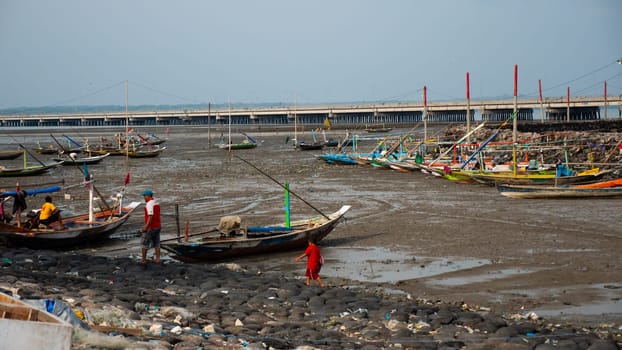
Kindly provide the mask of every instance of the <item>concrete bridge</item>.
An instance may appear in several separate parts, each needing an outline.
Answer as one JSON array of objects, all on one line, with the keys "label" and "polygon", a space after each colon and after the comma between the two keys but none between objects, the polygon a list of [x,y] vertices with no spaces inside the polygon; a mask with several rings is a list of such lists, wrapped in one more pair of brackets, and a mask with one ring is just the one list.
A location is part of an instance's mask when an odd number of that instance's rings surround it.
[{"label": "concrete bridge", "polygon": [[[356,125],[385,124],[395,126],[406,126],[422,122],[427,115],[427,123],[435,124],[467,122],[467,101],[454,101],[431,102],[424,106],[422,102],[382,103],[349,105],[299,106],[221,109],[206,110],[133,111],[127,115],[123,112],[116,112],[26,115],[0,115],[0,127],[122,126],[126,124],[126,118],[129,125],[159,126],[164,125],[227,125],[230,118],[232,124],[254,126],[292,126],[295,124],[311,126],[322,125],[327,117],[334,127],[349,127]],[[541,111],[535,120],[550,121],[568,121],[614,119],[622,119],[622,95],[616,96],[599,97],[547,98],[541,102],[537,99],[519,99],[516,104],[518,109],[518,121],[534,121],[534,110]],[[504,121],[509,118],[514,109],[514,99],[469,101],[470,111],[470,120]]]}]

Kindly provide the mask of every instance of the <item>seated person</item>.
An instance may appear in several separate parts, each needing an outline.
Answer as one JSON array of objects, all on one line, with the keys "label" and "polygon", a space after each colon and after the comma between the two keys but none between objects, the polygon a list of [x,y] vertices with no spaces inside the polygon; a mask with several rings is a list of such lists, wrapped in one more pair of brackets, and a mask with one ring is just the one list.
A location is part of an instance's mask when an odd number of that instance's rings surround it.
[{"label": "seated person", "polygon": [[60,210],[58,210],[56,206],[52,203],[52,199],[49,195],[45,197],[45,202],[42,206],[41,210],[39,214],[39,223],[48,226],[55,221],[59,221],[59,230],[65,229],[60,214]]}]

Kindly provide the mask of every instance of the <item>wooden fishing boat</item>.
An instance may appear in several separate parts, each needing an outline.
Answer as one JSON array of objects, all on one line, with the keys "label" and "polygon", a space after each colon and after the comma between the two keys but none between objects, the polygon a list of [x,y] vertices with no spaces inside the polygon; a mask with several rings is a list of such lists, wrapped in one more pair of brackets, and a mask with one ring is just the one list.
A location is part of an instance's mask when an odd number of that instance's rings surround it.
[{"label": "wooden fishing boat", "polygon": [[552,186],[590,183],[594,182],[611,173],[611,170],[601,170],[597,168],[569,176],[557,176],[557,174],[533,174],[531,173],[515,174],[508,172],[493,173],[467,172],[462,173],[467,175],[476,181],[490,186],[494,186],[498,183],[514,185],[537,185]]},{"label": "wooden fishing boat", "polygon": [[306,143],[302,141],[295,144],[295,148],[302,151],[311,150],[320,150],[324,148],[325,144],[325,143],[320,142]]},{"label": "wooden fishing boat", "polygon": [[70,323],[65,321],[54,315],[8,295],[0,293],[0,349],[35,349],[68,350],[71,348],[71,339],[73,328]]},{"label": "wooden fishing boat", "polygon": [[42,174],[60,165],[61,164],[57,162],[52,164],[38,165],[29,166],[18,168],[7,168],[0,165],[0,177],[12,177],[33,176]]},{"label": "wooden fishing boat", "polygon": [[47,147],[43,147],[39,146],[31,149],[40,154],[55,154],[59,153],[60,150],[52,145],[48,145]]},{"label": "wooden fishing boat", "polygon": [[243,142],[239,143],[232,143],[220,144],[217,146],[221,149],[228,150],[239,150],[256,148],[258,144],[245,140]]},{"label": "wooden fishing boat", "polygon": [[330,164],[354,165],[355,165],[359,164],[349,155],[344,153],[325,153],[327,154],[318,155],[316,158],[321,159]]},{"label": "wooden fishing boat", "polygon": [[141,147],[132,150],[128,150],[127,152],[124,150],[121,151],[122,154],[132,158],[151,158],[159,156],[166,148],[167,147],[161,147],[149,148]]},{"label": "wooden fishing boat", "polygon": [[19,149],[15,150],[0,150],[0,160],[12,160],[17,158],[21,156],[24,152],[23,150]]},{"label": "wooden fishing boat", "polygon": [[58,162],[62,165],[67,166],[73,165],[94,164],[98,163],[110,155],[110,153],[105,153],[105,154],[93,156],[85,157],[78,157],[74,154],[70,154],[67,156],[63,157],[51,158],[55,161]]},{"label": "wooden fishing boat", "polygon": [[369,126],[365,128],[365,131],[369,133],[386,133],[394,129],[393,128],[377,125],[378,126]]},{"label": "wooden fishing boat", "polygon": [[320,241],[334,229],[340,220],[351,207],[345,204],[340,210],[326,216],[322,216],[291,222],[290,227],[286,227],[282,224],[274,226],[249,227],[241,228],[239,232],[232,236],[223,236],[219,234],[215,237],[208,234],[213,234],[216,230],[190,235],[188,241],[181,242],[176,239],[161,242],[161,247],[170,252],[175,259],[186,262],[202,262],[215,261],[239,257],[246,255],[278,252],[305,247],[309,238]]},{"label": "wooden fishing boat", "polygon": [[89,214],[85,214],[68,217],[61,217],[65,230],[58,230],[59,222],[52,223],[49,227],[41,226],[30,228],[26,221],[19,227],[13,224],[0,223],[0,240],[11,246],[23,246],[35,249],[64,248],[69,248],[87,243],[98,242],[106,239],[128,220],[130,216],[140,203],[138,202],[132,202],[119,212],[118,208],[113,207],[102,211],[94,212],[91,219]]},{"label": "wooden fishing boat", "polygon": [[600,182],[587,185],[561,186],[532,186],[508,185],[498,184],[497,188],[501,195],[512,198],[535,198],[539,199],[558,198],[583,198],[606,197],[622,197],[622,179]]}]

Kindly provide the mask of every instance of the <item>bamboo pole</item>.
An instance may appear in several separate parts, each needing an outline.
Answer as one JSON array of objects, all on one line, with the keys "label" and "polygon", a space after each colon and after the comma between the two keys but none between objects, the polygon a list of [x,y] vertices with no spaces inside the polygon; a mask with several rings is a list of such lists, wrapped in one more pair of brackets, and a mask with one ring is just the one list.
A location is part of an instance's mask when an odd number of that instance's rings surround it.
[{"label": "bamboo pole", "polygon": [[[470,129],[470,119],[471,115],[470,104],[470,85],[469,72],[466,72],[466,100],[467,104],[466,125],[466,130],[467,134],[469,133]],[[466,142],[466,143],[470,143],[470,137],[467,137]]]}]

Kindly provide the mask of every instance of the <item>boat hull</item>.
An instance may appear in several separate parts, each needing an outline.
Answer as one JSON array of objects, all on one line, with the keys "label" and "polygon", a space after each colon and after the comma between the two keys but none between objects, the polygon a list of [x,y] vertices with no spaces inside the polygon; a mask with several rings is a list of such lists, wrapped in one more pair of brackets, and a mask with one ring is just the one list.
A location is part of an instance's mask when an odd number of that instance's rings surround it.
[{"label": "boat hull", "polygon": [[576,186],[568,187],[535,186],[503,185],[498,185],[497,188],[501,195],[512,198],[546,199],[549,198],[585,198],[608,197],[622,197],[622,187],[602,188],[577,188]]},{"label": "boat hull", "polygon": [[0,160],[12,160],[17,158],[21,156],[24,152],[23,150],[0,150]]},{"label": "boat hull", "polygon": [[11,177],[32,176],[39,175],[44,173],[51,169],[57,167],[61,163],[57,163],[53,164],[49,164],[44,166],[36,166],[24,168],[10,169],[4,169],[0,170],[0,177]]},{"label": "boat hull", "polygon": [[610,173],[610,171],[601,171],[594,173],[588,173],[583,175],[567,176],[558,177],[553,174],[518,174],[514,176],[507,174],[498,174],[466,173],[475,181],[491,186],[495,186],[497,183],[513,185],[533,185],[552,186],[588,183],[596,181],[600,179],[604,176]]},{"label": "boat hull", "polygon": [[124,209],[121,216],[117,214],[113,215],[112,219],[109,211],[98,212],[94,214],[95,221],[91,222],[88,221],[88,214],[65,218],[62,219],[67,230],[53,230],[59,223],[53,223],[51,229],[28,229],[23,226],[19,228],[15,225],[10,224],[0,223],[0,240],[11,246],[27,247],[33,249],[70,248],[88,243],[98,242],[106,239],[128,220],[135,209],[140,203],[134,202]]},{"label": "boat hull", "polygon": [[349,210],[351,206],[344,206],[339,211],[329,215],[330,220],[324,220],[320,217],[298,222],[292,224],[292,231],[253,236],[249,234],[245,237],[223,237],[200,241],[161,243],[162,248],[172,253],[174,258],[181,261],[194,263],[199,262],[207,262],[224,260],[243,256],[284,251],[305,247],[309,238],[313,239],[318,242],[328,235],[336,226],[345,213]]},{"label": "boat hull", "polygon": [[242,143],[238,144],[222,144],[217,146],[220,148],[226,150],[236,150],[249,149],[256,148],[258,144],[252,143]]}]

